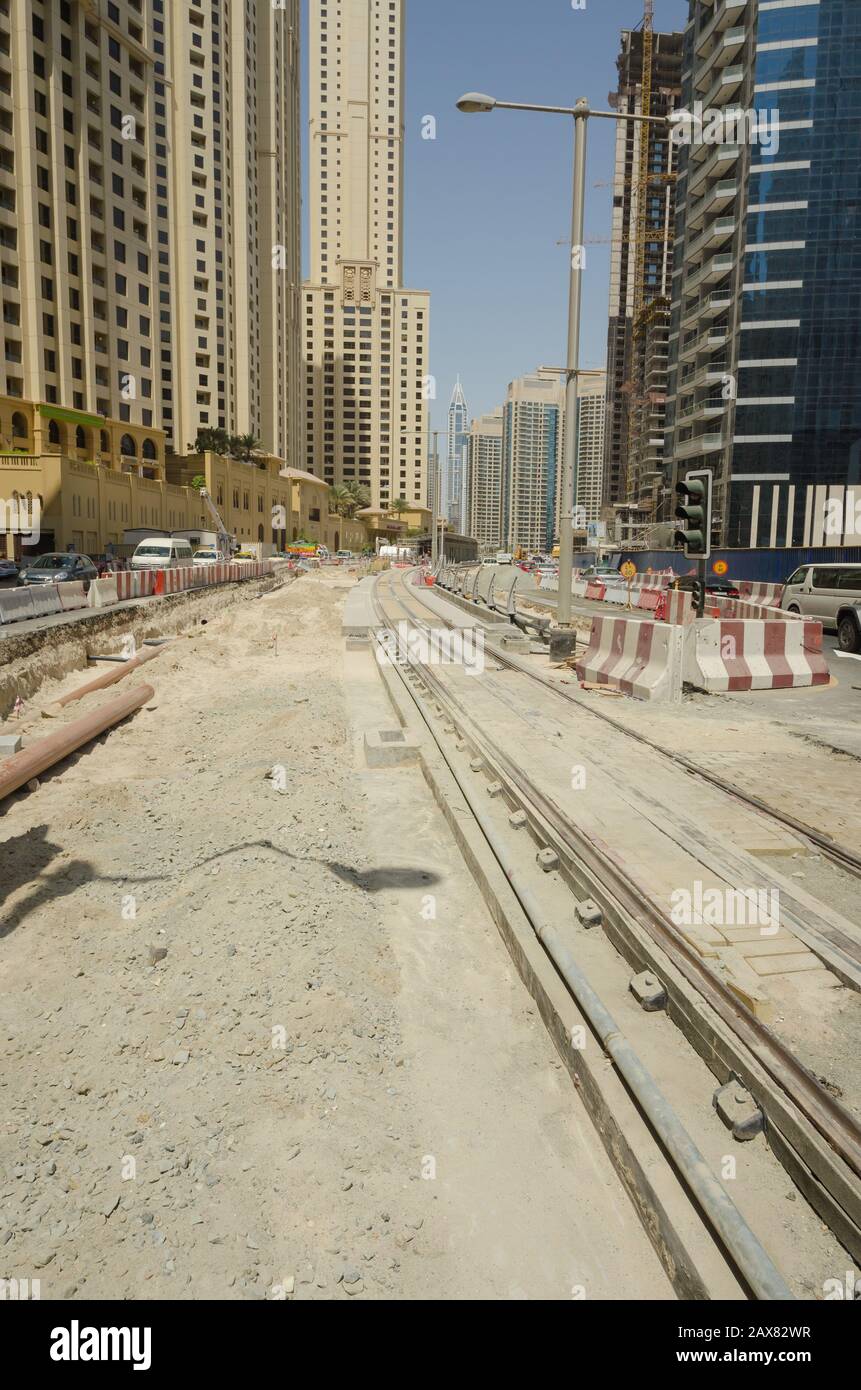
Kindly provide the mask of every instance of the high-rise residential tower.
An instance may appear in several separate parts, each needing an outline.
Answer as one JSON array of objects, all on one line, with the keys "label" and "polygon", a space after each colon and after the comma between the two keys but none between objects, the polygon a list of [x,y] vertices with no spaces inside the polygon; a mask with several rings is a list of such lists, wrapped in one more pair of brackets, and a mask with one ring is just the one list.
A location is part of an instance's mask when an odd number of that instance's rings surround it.
[{"label": "high-rise residential tower", "polygon": [[499,548],[502,543],[502,476],[503,410],[501,406],[495,411],[472,420],[468,438],[469,509],[465,524],[465,532],[479,541],[480,548]]},{"label": "high-rise residential tower", "polygon": [[595,522],[600,519],[603,492],[606,401],[606,376],[582,377],[578,390],[578,460],[576,502],[578,511],[575,521]]},{"label": "high-rise residential tower", "polygon": [[711,467],[715,476],[715,536],[727,545],[776,547],[859,544],[859,535],[826,529],[830,502],[839,515],[847,489],[861,489],[861,174],[857,137],[861,98],[861,9],[856,0],[727,0],[721,5],[691,0],[685,39],[683,109],[695,114],[696,102],[733,118],[705,141],[694,123],[679,150],[679,187],[667,427],[668,481],[692,468]]},{"label": "high-rise residential tower", "polygon": [[[98,5],[56,0],[16,0],[0,7],[0,178],[0,233],[4,263],[0,287],[6,343],[0,370],[0,392],[42,404],[44,412],[71,412],[97,456],[99,418],[164,431],[167,448],[181,454],[203,428],[257,436],[267,450],[296,463],[300,404],[299,0],[275,7],[246,0],[197,6],[158,0],[118,0]],[[128,466],[155,476],[152,458],[128,458]]]},{"label": "high-rise residential tower", "polygon": [[[673,221],[676,176],[669,127],[620,120],[615,126],[615,165],[613,191],[603,501],[608,504],[632,501],[646,512],[654,510],[662,484],[668,324],[673,258]],[[653,33],[644,27],[622,32],[617,89],[611,100],[619,112],[663,116],[679,102],[681,85],[682,33]]]},{"label": "high-rise residential tower", "polygon": [[465,530],[468,511],[469,483],[468,472],[468,411],[461,384],[458,376],[451,398],[448,415],[446,467],[446,505],[448,521],[457,533]]},{"label": "high-rise residential tower", "polygon": [[305,425],[304,467],[332,484],[355,481],[368,487],[373,506],[385,506],[400,496],[423,504],[426,491],[429,293],[403,288],[403,80],[404,0],[310,0],[309,83],[310,121],[310,279],[304,286]]},{"label": "high-rise residential tower", "polygon": [[509,384],[506,402],[503,409],[502,480],[502,535],[509,550],[519,546],[529,551],[542,551],[551,548],[558,530],[560,478],[564,427],[564,390],[556,373],[539,372],[517,379]]}]

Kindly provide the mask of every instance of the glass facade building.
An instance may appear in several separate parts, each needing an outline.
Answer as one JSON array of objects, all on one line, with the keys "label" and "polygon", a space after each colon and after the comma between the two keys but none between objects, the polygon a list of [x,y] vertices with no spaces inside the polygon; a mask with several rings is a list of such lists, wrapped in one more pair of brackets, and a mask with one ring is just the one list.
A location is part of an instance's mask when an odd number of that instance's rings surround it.
[{"label": "glass facade building", "polygon": [[717,539],[730,546],[809,546],[859,543],[857,534],[826,529],[826,520],[850,489],[861,499],[861,2],[845,0],[691,0],[685,47],[682,104],[745,114],[734,132],[724,126],[720,143],[697,143],[696,134],[680,150],[675,282],[671,326],[667,454],[675,477],[694,467],[713,467],[716,485]]}]

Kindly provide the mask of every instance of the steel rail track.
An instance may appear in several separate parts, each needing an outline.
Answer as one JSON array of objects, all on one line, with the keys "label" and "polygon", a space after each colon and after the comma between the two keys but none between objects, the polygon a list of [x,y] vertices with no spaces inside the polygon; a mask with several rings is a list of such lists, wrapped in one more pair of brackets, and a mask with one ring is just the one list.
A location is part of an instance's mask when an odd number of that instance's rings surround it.
[{"label": "steel rail track", "polygon": [[[729,795],[803,836],[831,860],[861,879],[861,856],[819,830],[772,806],[677,752],[662,745],[632,729],[568,691],[564,691],[549,679],[530,669],[509,653],[500,653],[495,657],[501,664],[520,671],[566,700],[634,740],[660,754],[681,767],[691,775],[707,781]],[[453,625],[443,618],[447,626]]]},{"label": "steel rail track", "polygon": [[[519,794],[534,805],[575,859],[579,860],[599,880],[729,1028],[770,1077],[855,1175],[861,1177],[861,1129],[855,1119],[769,1028],[758,1019],[658,912],[645,891],[605,846],[598,845],[579,829],[477,725],[461,702],[427,666],[421,666],[422,677],[441,705],[457,709],[460,723],[469,728],[472,741],[495,763]],[[416,614],[402,596],[390,592],[390,596],[415,621]],[[375,596],[382,622],[390,625]]]}]

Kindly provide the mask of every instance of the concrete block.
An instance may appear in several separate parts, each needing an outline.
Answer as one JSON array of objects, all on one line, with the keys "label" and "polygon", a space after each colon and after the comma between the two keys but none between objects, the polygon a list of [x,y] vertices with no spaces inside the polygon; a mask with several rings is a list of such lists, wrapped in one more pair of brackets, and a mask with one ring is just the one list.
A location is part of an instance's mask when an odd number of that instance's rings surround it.
[{"label": "concrete block", "polygon": [[537,862],[541,868],[545,873],[558,869],[559,865],[559,856],[551,847],[546,847],[538,851],[536,858]]},{"label": "concrete block", "polygon": [[753,1098],[738,1078],[732,1076],[729,1082],[715,1091],[713,1097],[714,1108],[726,1126],[731,1129],[734,1138],[741,1142],[748,1141],[760,1133],[763,1127],[763,1115]]},{"label": "concrete block", "polygon": [[603,913],[599,905],[592,899],[578,901],[575,909],[579,921],[584,927],[589,928],[602,925],[603,919]]},{"label": "concrete block", "polygon": [[488,784],[486,790],[488,795],[492,798],[499,798],[503,793],[504,789],[501,782],[495,782]]},{"label": "concrete block", "polygon": [[503,650],[528,654],[531,646],[531,641],[525,633],[515,630],[498,633],[493,633],[490,638],[491,642],[497,645]]},{"label": "concrete block", "polygon": [[480,757],[475,757],[470,762],[470,767],[473,772],[480,772],[484,767],[484,760]]},{"label": "concrete block", "polygon": [[665,1008],[667,1001],[666,991],[658,978],[651,971],[647,970],[635,976],[630,981],[629,988],[645,1011],[657,1011]]},{"label": "concrete block", "polygon": [[372,576],[360,581],[347,595],[342,613],[341,627],[342,637],[358,637],[367,636],[368,630],[378,626],[378,620],[374,610],[373,595],[376,579]]},{"label": "concrete block", "polygon": [[574,654],[576,645],[576,633],[574,629],[559,629],[550,631],[549,638],[549,653],[551,662],[561,663]]},{"label": "concrete block", "polygon": [[369,767],[388,768],[414,763],[418,760],[419,750],[418,740],[401,729],[384,729],[366,733],[364,742],[366,762]]},{"label": "concrete block", "polygon": [[6,735],[0,735],[0,758],[11,756],[20,751],[22,744],[22,736],[15,734],[10,734]]},{"label": "concrete block", "polygon": [[528,822],[527,814],[522,810],[515,810],[509,816],[509,823],[512,828],[519,829],[525,827]]}]

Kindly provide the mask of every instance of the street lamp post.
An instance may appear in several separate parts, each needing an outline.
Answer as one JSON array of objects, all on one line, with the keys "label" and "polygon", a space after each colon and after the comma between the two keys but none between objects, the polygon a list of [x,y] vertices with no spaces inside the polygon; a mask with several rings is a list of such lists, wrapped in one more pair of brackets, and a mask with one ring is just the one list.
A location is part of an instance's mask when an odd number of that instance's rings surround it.
[{"label": "street lamp post", "polygon": [[587,98],[579,98],[574,108],[503,102],[481,93],[468,93],[457,102],[458,110],[469,114],[489,112],[495,108],[565,115],[574,119],[574,150],[571,259],[569,282],[569,299],[564,432],[561,488],[558,623],[561,633],[557,634],[553,645],[554,655],[570,654],[574,647],[575,635],[571,625],[572,611],[573,532],[577,463],[578,419],[578,391],[580,336],[582,259],[585,202],[587,124],[591,117],[667,125],[667,118],[591,110]]}]

